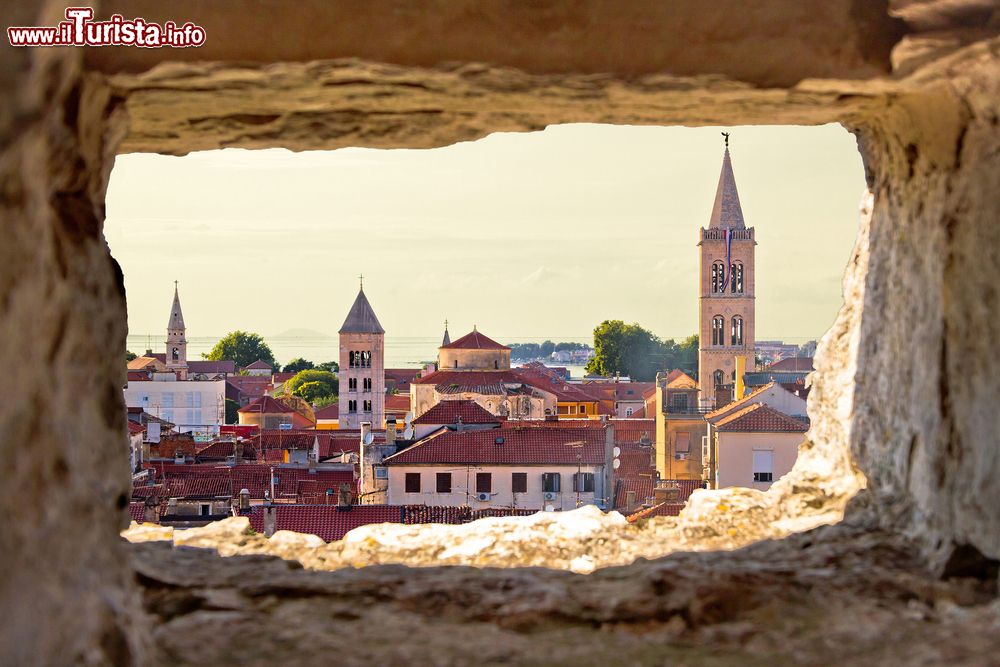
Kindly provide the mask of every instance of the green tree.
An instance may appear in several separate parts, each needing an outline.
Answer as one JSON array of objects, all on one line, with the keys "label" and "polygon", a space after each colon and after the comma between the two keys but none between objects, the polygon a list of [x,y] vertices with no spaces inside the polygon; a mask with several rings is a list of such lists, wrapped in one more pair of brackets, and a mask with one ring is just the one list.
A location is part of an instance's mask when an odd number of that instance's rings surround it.
[{"label": "green tree", "polygon": [[339,363],[335,361],[330,361],[317,364],[314,368],[318,370],[323,370],[335,373],[339,372]]},{"label": "green tree", "polygon": [[299,396],[310,402],[315,401],[323,397],[336,396],[338,392],[337,376],[331,372],[312,369],[308,369],[299,372],[292,378],[285,383],[285,392],[289,394]]},{"label": "green tree", "polygon": [[297,373],[303,370],[313,369],[315,366],[312,362],[300,357],[295,359],[294,359],[283,367],[283,372],[290,372]]},{"label": "green tree", "polygon": [[128,350],[126,350],[126,356],[125,354],[126,362],[127,363],[137,358],[136,354]]},{"label": "green tree", "polygon": [[240,406],[238,402],[231,399],[225,399],[225,424],[237,424],[239,420],[238,409],[239,411]]},{"label": "green tree", "polygon": [[314,403],[315,409],[319,410],[328,406],[339,402],[337,396],[322,396],[324,397],[317,398]]},{"label": "green tree", "polygon": [[218,361],[225,360],[232,360],[240,367],[245,367],[258,360],[265,361],[273,367],[277,366],[272,351],[260,335],[253,333],[237,330],[228,334],[219,341],[208,354],[202,354],[205,359]]},{"label": "green tree", "polygon": [[594,331],[594,342],[595,356],[587,363],[586,370],[590,373],[608,376],[617,374],[626,375],[637,381],[654,381],[657,372],[678,368],[693,373],[697,368],[698,339],[696,335],[687,338],[679,345],[672,339],[664,341],[636,323],[627,324],[620,320],[605,320]]}]

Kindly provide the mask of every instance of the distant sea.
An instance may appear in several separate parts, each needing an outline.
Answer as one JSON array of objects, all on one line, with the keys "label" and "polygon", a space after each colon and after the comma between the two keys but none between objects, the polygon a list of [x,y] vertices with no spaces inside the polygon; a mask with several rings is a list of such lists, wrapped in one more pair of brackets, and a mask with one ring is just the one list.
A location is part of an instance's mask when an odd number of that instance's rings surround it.
[{"label": "distant sea", "polygon": [[[338,359],[338,339],[317,333],[316,335],[281,335],[264,337],[279,363],[284,364],[299,357],[318,363]],[[437,349],[441,342],[440,337],[400,337],[386,335],[386,368],[419,368],[425,363],[431,363],[436,359]],[[135,334],[127,336],[127,349],[139,355],[149,348],[156,352],[164,352],[166,336]],[[200,359],[203,353],[208,353],[218,341],[220,336],[188,337],[188,355],[190,359]],[[592,344],[592,337],[582,336],[578,337],[520,337],[499,339],[503,343],[541,343],[548,339],[557,342],[579,342]],[[575,379],[584,375],[584,366],[564,364],[548,361],[549,365],[567,367]],[[514,362],[515,367],[522,362]]]}]

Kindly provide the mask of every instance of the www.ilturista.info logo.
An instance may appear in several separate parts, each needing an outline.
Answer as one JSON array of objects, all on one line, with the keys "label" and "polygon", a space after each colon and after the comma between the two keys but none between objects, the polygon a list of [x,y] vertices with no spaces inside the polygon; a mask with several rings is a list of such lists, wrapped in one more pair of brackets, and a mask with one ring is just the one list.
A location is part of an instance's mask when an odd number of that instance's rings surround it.
[{"label": "www.ilturista.info logo", "polygon": [[12,46],[133,46],[146,48],[174,47],[178,48],[202,46],[206,38],[206,29],[188,22],[179,27],[172,21],[167,21],[162,25],[150,22],[138,17],[128,21],[118,14],[112,15],[108,21],[93,21],[93,9],[89,7],[70,7],[65,10],[66,20],[53,27],[7,27],[8,40]]}]

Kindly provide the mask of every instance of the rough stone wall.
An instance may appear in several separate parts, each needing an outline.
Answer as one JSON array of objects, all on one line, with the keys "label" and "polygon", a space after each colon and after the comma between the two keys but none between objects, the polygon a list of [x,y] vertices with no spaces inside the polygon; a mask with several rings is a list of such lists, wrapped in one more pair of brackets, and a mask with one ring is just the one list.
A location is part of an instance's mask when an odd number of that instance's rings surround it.
[{"label": "rough stone wall", "polygon": [[[0,409],[0,458],[4,466],[0,495],[0,554],[5,573],[0,579],[0,608],[5,610],[0,639],[5,664],[124,664],[144,658],[145,648],[133,623],[142,618],[118,535],[129,500],[128,452],[122,386],[124,381],[125,297],[120,269],[110,256],[102,232],[105,186],[122,126],[113,120],[108,89],[99,75],[84,73],[79,50],[16,51],[5,47],[0,65],[9,86],[0,97],[0,182],[2,189],[0,208],[0,366],[5,372]],[[29,13],[8,7],[3,20],[31,25],[37,18],[33,7]]]},{"label": "rough stone wall", "polygon": [[[998,422],[1000,363],[991,351],[997,334],[998,227],[998,27],[991,4],[976,0],[893,1],[888,9],[909,23],[905,38],[875,2],[822,2],[823,11],[803,12],[799,0],[769,0],[745,16],[696,3],[678,3],[670,18],[646,5],[610,16],[597,1],[576,5],[573,13],[552,2],[538,11],[477,14],[470,3],[442,3],[435,15],[401,3],[371,3],[414,30],[374,31],[345,52],[252,38],[251,25],[211,28],[235,6],[171,3],[171,17],[205,23],[216,46],[201,52],[90,50],[84,71],[80,52],[65,50],[2,51],[0,118],[3,243],[0,247],[0,362],[10,375],[0,407],[0,452],[11,467],[0,493],[0,552],[10,574],[0,585],[0,606],[16,610],[0,630],[0,643],[11,662],[141,662],[145,647],[129,613],[134,602],[116,537],[128,484],[122,395],[125,309],[120,276],[102,238],[103,197],[115,150],[178,153],[220,147],[334,148],[346,145],[428,147],[477,138],[495,130],[537,130],[548,124],[579,121],[653,124],[844,123],[858,134],[872,195],[845,283],[845,307],[821,347],[810,410],[814,425],[794,473],[765,494],[743,493],[743,514],[736,518],[723,497],[705,496],[676,523],[693,540],[727,548],[834,516],[867,476],[868,490],[847,511],[854,526],[873,517],[890,530],[908,532],[939,569],[975,567],[975,552],[1000,558]],[[295,18],[320,26],[344,24],[344,4],[307,3]],[[58,11],[36,19],[30,6],[4,13],[9,24],[53,24]],[[162,11],[147,1],[116,10],[158,19]],[[539,34],[554,41],[510,39],[525,25],[548,25]],[[160,62],[167,58],[237,57],[249,62]],[[407,50],[430,35],[454,35],[424,50]],[[258,21],[252,25],[289,29],[290,23]],[[575,60],[572,43],[588,44]],[[275,4],[253,3],[267,15]]]}]

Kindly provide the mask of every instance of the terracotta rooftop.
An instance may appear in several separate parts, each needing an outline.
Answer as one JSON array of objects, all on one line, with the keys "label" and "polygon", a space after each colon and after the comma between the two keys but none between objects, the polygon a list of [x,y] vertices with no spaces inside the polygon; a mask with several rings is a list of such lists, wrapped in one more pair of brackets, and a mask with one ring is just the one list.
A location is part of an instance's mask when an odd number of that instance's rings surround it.
[{"label": "terracotta rooftop", "polygon": [[808,422],[797,419],[780,412],[762,403],[757,403],[725,416],[715,422],[716,431],[727,432],[806,432],[809,427]]},{"label": "terracotta rooftop", "polygon": [[598,465],[604,463],[604,429],[581,428],[577,429],[510,428],[469,431],[440,431],[385,460],[386,465],[411,464],[470,464],[501,465],[576,464],[578,453],[582,456],[581,462],[585,465]]},{"label": "terracotta rooftop", "polygon": [[236,373],[236,365],[234,361],[228,360],[187,360],[188,372],[192,374],[229,374],[231,375]]},{"label": "terracotta rooftop", "polygon": [[339,403],[334,403],[315,411],[315,416],[317,420],[333,420],[339,418]]},{"label": "terracotta rooftop", "polygon": [[401,393],[399,394],[390,394],[385,397],[385,402],[384,407],[385,411],[400,412],[407,412],[411,409],[410,396],[408,393]]},{"label": "terracotta rooftop", "polygon": [[474,329],[472,332],[446,345],[441,346],[442,349],[488,349],[509,350],[510,348],[500,344]]},{"label": "terracotta rooftop", "polygon": [[499,423],[500,419],[492,414],[473,400],[445,400],[439,402],[413,421],[413,425],[448,425],[456,423],[459,418],[465,424],[480,424]]},{"label": "terracotta rooftop", "polygon": [[264,370],[262,369],[270,370],[274,369],[272,365],[260,359],[259,359],[246,367],[247,369]]},{"label": "terracotta rooftop", "polygon": [[777,361],[766,368],[765,371],[810,371],[814,370],[813,357],[791,357]]},{"label": "terracotta rooftop", "polygon": [[156,472],[156,482],[164,484],[166,497],[181,497],[189,495],[232,496],[245,488],[250,491],[251,499],[262,499],[270,489],[270,472],[273,467],[275,478],[275,498],[293,499],[297,496],[299,480],[312,480],[336,492],[341,482],[348,482],[354,489],[354,474],[349,470],[330,470],[318,469],[313,472],[304,467],[293,467],[272,465],[261,463],[246,463],[235,465],[154,463],[152,467]]},{"label": "terracotta rooftop", "polygon": [[527,377],[522,371],[514,369],[506,369],[502,370],[485,371],[477,370],[440,370],[413,380],[411,384],[424,385],[429,384],[433,385],[484,386],[498,384],[522,384],[527,382]]},{"label": "terracotta rooftop", "polygon": [[634,523],[642,519],[647,519],[658,516],[678,516],[686,503],[680,502],[665,502],[643,509],[625,518],[630,523]]},{"label": "terracotta rooftop", "polygon": [[239,413],[281,414],[295,413],[295,411],[283,403],[272,397],[265,395],[255,400],[238,410]]},{"label": "terracotta rooftop", "polygon": [[704,418],[715,423],[716,418],[731,413],[736,410],[755,403],[760,395],[777,384],[772,381],[752,391],[742,398],[729,403],[706,414]]}]

